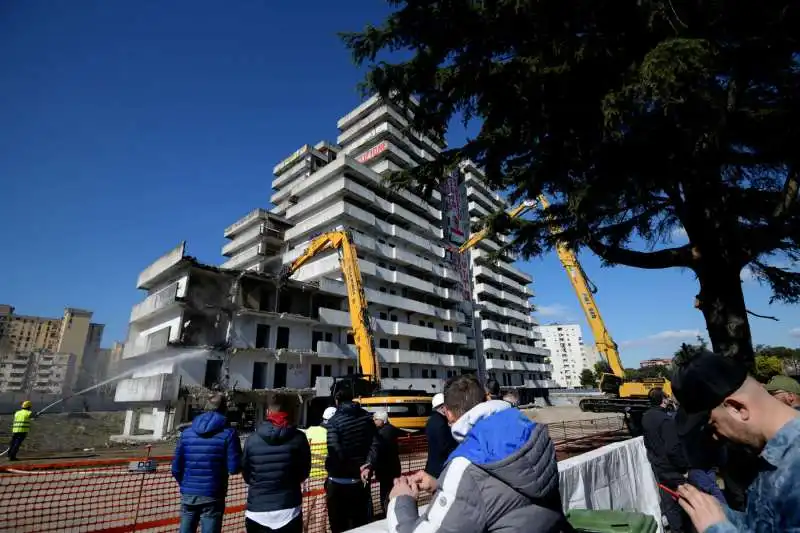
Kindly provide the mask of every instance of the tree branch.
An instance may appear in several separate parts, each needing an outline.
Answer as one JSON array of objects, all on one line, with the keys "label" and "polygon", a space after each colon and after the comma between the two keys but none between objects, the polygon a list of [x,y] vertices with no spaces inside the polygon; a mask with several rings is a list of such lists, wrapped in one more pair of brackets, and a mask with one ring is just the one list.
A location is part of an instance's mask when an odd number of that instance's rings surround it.
[{"label": "tree branch", "polygon": [[784,184],[783,191],[781,195],[780,201],[773,212],[773,216],[776,221],[780,221],[798,198],[798,191],[800,188],[800,173],[795,165],[792,166],[789,170],[787,178]]},{"label": "tree branch", "polygon": [[610,246],[596,240],[589,240],[586,245],[602,259],[607,262],[645,269],[662,269],[674,267],[691,267],[693,262],[691,248],[688,244],[683,246],[650,252],[641,252],[620,247]]}]

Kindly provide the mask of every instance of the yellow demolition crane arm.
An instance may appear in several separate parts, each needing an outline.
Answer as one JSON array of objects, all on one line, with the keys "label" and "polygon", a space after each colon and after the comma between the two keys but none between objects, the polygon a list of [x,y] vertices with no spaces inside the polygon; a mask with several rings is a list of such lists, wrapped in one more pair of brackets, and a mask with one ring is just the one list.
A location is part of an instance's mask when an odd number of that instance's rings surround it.
[{"label": "yellow demolition crane arm", "polygon": [[301,255],[290,264],[283,276],[288,277],[292,275],[309,260],[318,254],[329,249],[336,249],[339,254],[340,263],[347,291],[351,323],[361,374],[378,384],[380,375],[368,313],[368,303],[364,292],[362,277],[352,236],[349,231],[341,230],[324,233],[315,238]]},{"label": "yellow demolition crane arm", "polygon": [[[574,252],[565,245],[559,244],[557,248],[557,254],[568,275],[593,334],[598,351],[606,358],[614,375],[621,379],[625,378],[624,370],[616,343],[612,339],[599,311],[587,278]],[[488,235],[490,228],[485,228],[468,239],[459,249],[459,252],[463,252],[473,247]],[[535,202],[527,201],[507,212],[509,217],[516,218],[535,207]],[[544,196],[539,196],[539,202],[545,210],[550,204]],[[556,234],[561,230],[557,227],[551,225],[551,232]]]},{"label": "yellow demolition crane arm", "polygon": [[[614,375],[621,379],[625,378],[625,373],[619,353],[618,346],[611,336],[598,309],[594,296],[595,291],[591,288],[587,277],[574,251],[559,241],[557,245],[557,254],[562,265],[568,274],[570,282],[577,296],[593,335],[598,352],[606,359]],[[539,201],[543,209],[548,209],[549,203],[544,196],[540,196]],[[551,226],[551,233],[560,233],[560,228]]]}]

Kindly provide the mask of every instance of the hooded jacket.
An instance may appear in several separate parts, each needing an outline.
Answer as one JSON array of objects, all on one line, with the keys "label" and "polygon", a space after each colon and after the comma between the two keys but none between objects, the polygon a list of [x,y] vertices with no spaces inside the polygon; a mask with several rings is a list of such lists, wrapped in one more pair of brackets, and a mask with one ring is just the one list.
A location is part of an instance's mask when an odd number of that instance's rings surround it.
[{"label": "hooded jacket", "polygon": [[239,472],[241,459],[241,443],[235,430],[227,425],[225,416],[217,412],[205,412],[194,419],[190,427],[183,431],[178,441],[172,463],[172,474],[180,486],[180,491],[182,495],[203,496],[224,499],[227,492],[228,476]]},{"label": "hooded jacket", "polygon": [[244,481],[249,487],[247,499],[247,511],[262,512],[294,508],[300,506],[302,502],[301,484],[308,478],[311,467],[311,452],[306,436],[294,426],[279,427],[267,420],[259,426],[256,433],[247,438],[245,443],[242,464],[242,473]]},{"label": "hooded jacket", "polygon": [[434,410],[426,423],[425,432],[427,437],[428,447],[428,452],[425,469],[425,472],[434,477],[438,478],[444,468],[445,462],[457,445],[452,435],[450,427],[444,415]]},{"label": "hooded jacket", "polygon": [[462,416],[452,427],[452,435],[460,443],[450,456],[443,472],[438,481],[438,488],[424,514],[419,517],[416,501],[411,496],[400,496],[392,499],[388,507],[388,522],[391,533],[406,533],[524,531],[534,533],[560,532],[565,523],[559,492],[558,472],[554,447],[545,426],[537,424],[506,402],[493,400],[478,405]]},{"label": "hooded jacket", "polygon": [[377,429],[370,413],[354,403],[344,403],[338,407],[336,414],[327,422],[327,443],[328,455],[326,459],[326,468],[330,478],[360,479],[360,467],[376,459],[378,446]]}]

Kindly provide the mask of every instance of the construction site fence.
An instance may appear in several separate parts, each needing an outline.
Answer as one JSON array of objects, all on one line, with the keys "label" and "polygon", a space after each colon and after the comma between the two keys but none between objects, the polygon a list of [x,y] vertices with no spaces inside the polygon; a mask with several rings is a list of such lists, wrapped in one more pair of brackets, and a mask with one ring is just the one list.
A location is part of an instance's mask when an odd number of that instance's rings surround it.
[{"label": "construction site fence", "polygon": [[[67,532],[95,532],[111,533],[177,531],[180,518],[180,496],[178,486],[171,474],[171,456],[144,456],[140,459],[95,459],[78,461],[4,466],[0,475],[0,532],[30,533]],[[323,468],[313,468],[311,476],[303,485],[303,509],[304,533],[325,533],[329,531],[324,483],[326,475]],[[548,424],[551,436],[557,447],[582,439],[624,432],[623,420],[619,416],[599,419]],[[225,532],[244,531],[246,486],[240,474],[229,479],[223,528]],[[424,436],[417,435],[399,439],[401,464],[404,475],[424,469],[427,456],[427,442]],[[382,516],[378,485],[374,482],[371,487],[373,516],[376,520]],[[312,454],[325,454],[325,446],[312,445]]]}]

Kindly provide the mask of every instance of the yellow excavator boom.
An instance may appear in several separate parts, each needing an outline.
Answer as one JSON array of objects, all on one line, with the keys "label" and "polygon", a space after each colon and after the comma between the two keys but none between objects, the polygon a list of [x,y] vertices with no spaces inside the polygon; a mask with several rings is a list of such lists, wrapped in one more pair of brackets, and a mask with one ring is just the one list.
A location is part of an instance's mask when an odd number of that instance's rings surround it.
[{"label": "yellow excavator boom", "polygon": [[325,233],[314,238],[304,252],[289,265],[283,276],[289,277],[316,255],[328,249],[338,250],[340,263],[347,291],[351,324],[360,368],[360,373],[376,383],[380,381],[380,374],[368,312],[368,304],[363,287],[363,281],[359,265],[355,246],[350,232],[345,230],[340,230]]},{"label": "yellow excavator boom", "polygon": [[[575,253],[565,243],[557,243],[557,256],[568,275],[571,284],[577,296],[593,335],[598,351],[607,361],[614,376],[608,376],[609,380],[613,380],[619,388],[619,396],[624,397],[641,397],[646,396],[649,390],[655,387],[662,387],[667,394],[671,394],[670,382],[662,378],[655,378],[641,382],[631,382],[623,383],[625,372],[619,353],[618,347],[605,324],[596,303],[593,290]],[[468,239],[460,248],[459,252],[464,252],[473,247],[489,234],[489,229],[485,228]],[[527,201],[507,212],[509,217],[516,218],[535,207],[535,202]],[[549,201],[541,194],[537,202],[546,210],[549,206]],[[556,236],[562,229],[555,225],[551,225],[550,230]]]}]

